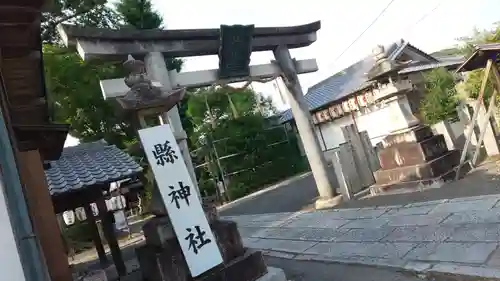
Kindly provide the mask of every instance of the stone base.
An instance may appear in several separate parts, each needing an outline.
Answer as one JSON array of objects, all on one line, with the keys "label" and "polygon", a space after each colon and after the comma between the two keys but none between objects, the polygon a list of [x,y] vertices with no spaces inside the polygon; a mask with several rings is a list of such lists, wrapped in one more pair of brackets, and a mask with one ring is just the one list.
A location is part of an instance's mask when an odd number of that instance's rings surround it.
[{"label": "stone base", "polygon": [[333,208],[334,207],[341,203],[343,199],[341,194],[332,198],[318,198],[315,203],[315,208],[316,210]]},{"label": "stone base", "polygon": [[428,126],[419,125],[407,129],[403,131],[396,132],[386,137],[382,142],[384,148],[386,148],[396,144],[412,142],[419,142],[424,140],[433,136],[432,129]]},{"label": "stone base", "polygon": [[444,135],[436,135],[419,142],[405,143],[395,144],[380,151],[379,154],[379,161],[382,169],[384,170],[393,169],[399,167],[423,164],[445,154],[448,150],[445,140]]},{"label": "stone base", "polygon": [[379,170],[374,173],[377,185],[381,185],[393,183],[416,181],[435,178],[445,174],[459,164],[460,158],[460,151],[456,150],[452,150],[442,156],[424,164],[402,167],[386,170]]},{"label": "stone base", "polygon": [[[370,187],[370,193],[372,196],[414,192],[421,191],[433,188],[438,188],[442,186],[446,182],[454,180],[456,175],[457,167],[454,168],[439,176],[431,179],[427,179],[415,181],[403,182],[391,184],[375,185]],[[472,168],[470,162],[466,162],[461,166],[460,172],[459,179],[463,178]]]},{"label": "stone base", "polygon": [[195,278],[191,277],[188,267],[179,248],[174,252],[170,251],[162,252],[157,249],[145,245],[136,249],[136,253],[144,280],[151,281],[254,281],[263,276],[268,272],[261,252],[247,249],[243,255],[229,262],[219,266],[202,275]]},{"label": "stone base", "polygon": [[[198,281],[252,281],[259,280],[267,274],[267,267],[265,263],[261,251],[247,250],[244,255],[233,260],[229,263],[223,265],[221,268],[215,269],[199,277],[191,279]],[[265,280],[275,280],[273,279],[262,279]]]},{"label": "stone base", "polygon": [[256,280],[257,281],[287,281],[284,271],[282,269],[273,267],[267,267],[267,273],[263,276]]},{"label": "stone base", "polygon": [[[180,281],[203,280],[212,281],[225,280],[229,281],[232,280],[253,281],[265,273],[266,267],[261,253],[245,250],[243,243],[235,222],[218,220],[212,221],[210,225],[213,232],[222,255],[224,264],[219,267],[214,269],[207,273],[194,279],[190,275],[189,270],[176,237],[172,233],[168,218],[153,218],[144,228],[144,232],[146,236],[146,245],[136,248],[136,254],[145,280],[154,281]],[[224,274],[227,278],[230,275],[237,279],[220,279]],[[245,276],[246,279],[240,279]]]}]

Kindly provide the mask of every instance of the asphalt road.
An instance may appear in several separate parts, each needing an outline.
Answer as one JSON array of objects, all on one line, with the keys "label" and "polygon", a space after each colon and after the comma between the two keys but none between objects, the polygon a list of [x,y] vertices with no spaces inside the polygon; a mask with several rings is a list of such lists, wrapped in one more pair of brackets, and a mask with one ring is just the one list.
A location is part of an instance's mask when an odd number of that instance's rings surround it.
[{"label": "asphalt road", "polygon": [[230,207],[219,212],[221,216],[226,216],[250,214],[288,212],[298,211],[313,205],[318,194],[314,180],[310,173],[299,176],[299,178],[287,184],[283,185],[251,198],[233,203],[232,203]]},{"label": "asphalt road", "polygon": [[[350,208],[405,204],[416,202],[474,196],[500,193],[500,172],[499,163],[493,162],[489,162],[483,164],[460,180],[455,182],[449,182],[440,188],[430,189],[418,192],[395,194],[371,197],[343,202],[336,208]],[[314,180],[311,174],[306,174],[297,179],[266,192],[231,205],[220,212],[220,215],[225,216],[252,214],[286,212],[293,212],[308,209],[312,209],[314,202],[318,195]]]}]

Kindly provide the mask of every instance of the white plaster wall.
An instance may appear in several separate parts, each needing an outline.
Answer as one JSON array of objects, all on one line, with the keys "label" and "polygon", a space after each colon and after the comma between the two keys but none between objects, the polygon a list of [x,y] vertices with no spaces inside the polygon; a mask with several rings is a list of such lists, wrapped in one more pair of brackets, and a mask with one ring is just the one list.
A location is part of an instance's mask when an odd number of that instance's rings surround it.
[{"label": "white plaster wall", "polygon": [[8,212],[4,192],[4,183],[1,173],[0,176],[0,250],[0,268],[4,269],[3,272],[4,276],[1,280],[18,281],[26,281],[17,247],[15,240],[13,231]]},{"label": "white plaster wall", "polygon": [[[378,107],[374,107],[363,109],[364,113],[356,112],[354,117],[359,131],[367,131],[372,144],[374,146],[385,138],[389,133],[399,130],[407,128],[416,122],[415,118],[410,113],[409,105],[406,97],[403,97],[390,101]],[[337,148],[341,143],[345,142],[341,129],[343,127],[353,123],[352,116],[348,115],[330,122],[324,123],[315,126],[316,130],[320,129],[326,145],[322,145],[322,150],[327,150]]]},{"label": "white plaster wall", "polygon": [[336,148],[342,143],[346,142],[345,141],[341,128],[345,126],[349,125],[353,123],[352,117],[349,115],[335,120],[332,122],[323,123],[316,127],[320,128],[325,143],[324,150],[328,150]]}]

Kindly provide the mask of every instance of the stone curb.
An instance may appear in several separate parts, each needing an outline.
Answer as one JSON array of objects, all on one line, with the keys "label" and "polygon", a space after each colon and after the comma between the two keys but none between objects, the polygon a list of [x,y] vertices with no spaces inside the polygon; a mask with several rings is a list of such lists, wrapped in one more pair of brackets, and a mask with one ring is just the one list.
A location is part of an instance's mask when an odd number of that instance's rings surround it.
[{"label": "stone curb", "polygon": [[260,190],[252,193],[243,197],[230,202],[221,206],[217,207],[217,210],[220,212],[225,210],[231,207],[245,202],[255,197],[266,193],[289,184],[293,182],[304,178],[311,174],[311,173],[312,172],[308,171],[291,177],[282,181]]},{"label": "stone curb", "polygon": [[365,258],[361,257],[353,258],[340,258],[317,255],[313,255],[271,250],[261,250],[264,256],[301,261],[312,261],[328,263],[336,263],[350,265],[360,265],[393,270],[410,274],[426,280],[447,281],[500,281],[500,269],[482,267],[478,266],[464,265],[444,263],[433,263],[413,261],[404,263],[400,260],[390,260],[379,258]]}]

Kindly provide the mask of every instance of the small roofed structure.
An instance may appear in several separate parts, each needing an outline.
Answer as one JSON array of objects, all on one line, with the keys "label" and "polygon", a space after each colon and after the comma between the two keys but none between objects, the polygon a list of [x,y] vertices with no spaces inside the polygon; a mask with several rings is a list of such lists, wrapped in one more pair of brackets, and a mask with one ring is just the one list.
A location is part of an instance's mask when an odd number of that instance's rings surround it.
[{"label": "small roofed structure", "polygon": [[80,207],[84,208],[88,222],[92,231],[92,235],[101,264],[106,264],[107,260],[97,227],[90,204],[95,202],[99,211],[98,217],[102,222],[104,235],[109,245],[117,271],[121,276],[127,273],[114,232],[112,217],[106,206],[105,196],[109,194],[110,184],[119,181],[136,177],[142,173],[142,167],[130,156],[114,145],[110,145],[102,140],[95,142],[82,144],[64,149],[60,158],[49,162],[50,168],[45,171],[49,189],[56,213],[61,213],[68,210],[73,210]]},{"label": "small roofed structure", "polygon": [[487,61],[491,59],[491,60],[497,64],[500,63],[500,43],[493,43],[491,44],[480,44],[475,46],[475,50],[471,56],[455,71],[457,72],[472,71],[481,68],[485,68],[487,64]]},{"label": "small roofed structure", "polygon": [[[475,165],[478,158],[479,152],[484,139],[487,123],[494,110],[495,106],[496,95],[500,92],[500,74],[498,68],[500,61],[500,43],[494,43],[490,44],[480,44],[475,46],[475,50],[471,56],[459,67],[456,72],[472,71],[477,69],[484,68],[484,74],[476,104],[471,122],[474,125],[478,118],[479,112],[479,108],[483,103],[485,90],[489,81],[493,86],[493,92],[490,98],[487,112],[483,122],[479,124],[480,130],[480,134],[471,164]],[[457,179],[460,173],[460,169],[464,162],[467,154],[467,150],[470,143],[471,137],[475,126],[469,126],[466,137],[466,141],[457,170],[455,179]]]}]

